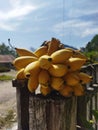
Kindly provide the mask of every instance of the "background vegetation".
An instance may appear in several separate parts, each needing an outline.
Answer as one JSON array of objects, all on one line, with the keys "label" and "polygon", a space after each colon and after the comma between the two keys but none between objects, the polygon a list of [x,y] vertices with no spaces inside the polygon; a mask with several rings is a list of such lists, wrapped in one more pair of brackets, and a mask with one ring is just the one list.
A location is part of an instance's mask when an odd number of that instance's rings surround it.
[{"label": "background vegetation", "polygon": [[1,43],[0,46],[0,54],[5,55],[9,54],[15,56],[16,58],[17,55],[15,49],[10,47],[11,46],[7,46],[5,43]]},{"label": "background vegetation", "polygon": [[92,40],[87,43],[85,48],[81,48],[84,54],[93,62],[94,62],[98,61],[98,34],[96,35],[91,39]]},{"label": "background vegetation", "polygon": [[[97,34],[91,39],[92,40],[88,42],[85,47],[81,47],[81,51],[89,58],[91,58],[89,59],[93,61],[91,62],[95,62],[98,61],[98,34]],[[3,55],[8,54],[10,54],[16,57],[17,56],[16,52],[14,48],[6,45],[5,43],[1,43],[0,46],[0,54],[5,54]],[[35,50],[32,46],[30,49],[30,50],[34,51]]]}]

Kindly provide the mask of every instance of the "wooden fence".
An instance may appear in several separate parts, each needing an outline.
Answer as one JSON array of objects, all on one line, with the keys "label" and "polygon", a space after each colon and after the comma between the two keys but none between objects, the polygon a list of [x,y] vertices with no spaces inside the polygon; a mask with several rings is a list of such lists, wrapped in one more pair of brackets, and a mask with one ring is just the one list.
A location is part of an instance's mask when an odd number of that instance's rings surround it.
[{"label": "wooden fence", "polygon": [[[47,98],[49,99],[42,98],[39,96],[38,95],[36,99],[36,95],[30,93],[27,88],[27,81],[21,81],[13,80],[12,83],[13,87],[16,87],[17,104],[17,108],[18,126],[18,130],[61,130],[87,130],[83,124],[83,123],[80,118],[81,117],[86,118],[84,119],[91,120],[92,118],[92,110],[98,110],[98,69],[98,65],[97,64],[91,65],[90,65],[83,68],[83,71],[93,76],[93,81],[89,84],[86,85],[86,92],[85,96],[70,98],[66,98],[62,99],[61,97],[58,98],[62,100],[56,101],[56,98]],[[59,116],[60,112],[62,115],[61,117],[60,115],[61,125],[59,121]],[[95,130],[98,130],[98,126],[94,124]],[[43,121],[47,122],[45,123],[47,124],[42,125]],[[42,116],[42,111],[45,114],[43,115]],[[64,110],[65,108],[65,111],[62,111],[62,109]],[[38,114],[39,111],[40,117]],[[37,108],[37,110],[33,110]],[[43,110],[41,108],[42,106]],[[54,121],[55,119],[56,121],[56,122]],[[36,119],[37,121],[34,120]],[[55,105],[54,103],[55,101]],[[65,119],[64,117],[65,115]],[[51,128],[50,126],[51,124]]]},{"label": "wooden fence", "polygon": [[[93,64],[95,65],[90,65],[83,68],[83,71],[87,73],[88,73],[88,74],[93,76],[93,78],[92,82],[86,85],[86,92],[85,96],[79,97],[77,99],[77,124],[82,127],[80,128],[82,129],[78,128],[78,130],[87,130],[89,129],[84,129],[84,126],[80,118],[82,117],[87,120],[89,121],[93,119],[92,112],[92,110],[98,110],[98,64]],[[93,126],[95,130],[98,130],[98,125],[96,124],[93,125]]]}]

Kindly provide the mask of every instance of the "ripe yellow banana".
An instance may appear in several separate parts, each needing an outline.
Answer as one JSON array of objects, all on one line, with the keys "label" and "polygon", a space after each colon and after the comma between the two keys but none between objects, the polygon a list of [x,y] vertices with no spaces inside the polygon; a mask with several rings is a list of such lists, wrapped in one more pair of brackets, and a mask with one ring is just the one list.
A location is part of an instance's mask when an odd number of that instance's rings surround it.
[{"label": "ripe yellow banana", "polygon": [[73,91],[75,96],[80,96],[84,95],[84,87],[80,84],[78,84],[73,87]]},{"label": "ripe yellow banana", "polygon": [[64,82],[63,78],[57,77],[51,77],[51,86],[54,90],[58,90],[57,91],[61,89]]},{"label": "ripe yellow banana", "polygon": [[42,69],[39,74],[38,76],[39,84],[44,85],[49,85],[50,81],[50,75],[48,71],[43,69]]},{"label": "ripe yellow banana", "polygon": [[87,60],[87,57],[81,52],[79,51],[81,50],[74,50],[73,56],[72,57],[82,58]]},{"label": "ripe yellow banana", "polygon": [[67,67],[68,66],[69,71],[75,71],[81,69],[82,66],[86,63],[86,59],[79,58],[75,58],[71,57],[71,59],[70,57],[66,63]]},{"label": "ripe yellow banana", "polygon": [[91,82],[93,78],[93,77],[83,72],[81,72],[77,74],[80,80],[81,84],[85,84]]},{"label": "ripe yellow banana", "polygon": [[34,93],[37,88],[39,84],[38,79],[38,75],[36,74],[34,75],[29,77],[28,82],[28,90],[33,93],[33,91]]},{"label": "ripe yellow banana", "polygon": [[38,60],[41,68],[44,69],[48,70],[52,64],[52,58],[51,57],[47,55],[44,55],[40,57],[39,60]]},{"label": "ripe yellow banana", "polygon": [[58,50],[53,53],[52,52],[51,59],[52,57],[52,62],[56,64],[59,63],[59,64],[62,63],[66,62],[66,60],[67,60],[72,56],[73,52],[74,51],[69,50],[65,48],[65,49]]},{"label": "ripe yellow banana", "polygon": [[80,82],[79,77],[77,76],[78,75],[73,72],[70,72],[68,73],[63,77],[66,84],[70,86],[74,86],[78,83]]},{"label": "ripe yellow banana", "polygon": [[51,42],[48,44],[48,55],[50,55],[54,52],[58,50],[59,48],[60,41],[58,39],[52,38]]},{"label": "ripe yellow banana", "polygon": [[33,77],[34,75],[37,76],[35,75],[39,76],[38,75],[41,70],[40,66],[39,65],[39,61],[35,61],[31,63],[26,66],[24,70],[25,77],[28,78],[31,76]]},{"label": "ripe yellow banana", "polygon": [[15,79],[21,79],[19,80],[24,79],[25,79],[24,70],[24,68],[23,68],[19,70],[16,75]]},{"label": "ripe yellow banana", "polygon": [[65,75],[67,72],[67,66],[63,64],[52,64],[48,71],[49,71],[49,73],[53,76],[57,77],[61,77]]},{"label": "ripe yellow banana", "polygon": [[66,49],[72,51],[74,55],[74,52],[75,50],[69,47],[66,47]]},{"label": "ripe yellow banana", "polygon": [[19,70],[26,67],[29,63],[39,60],[35,57],[31,56],[20,56],[22,57],[17,57],[13,62],[13,64],[16,68],[17,69]]},{"label": "ripe yellow banana", "polygon": [[47,46],[41,46],[41,47],[34,51],[34,53],[38,58],[42,56],[42,55],[46,55],[48,50]]},{"label": "ripe yellow banana", "polygon": [[40,85],[40,91],[42,95],[46,96],[51,93],[52,89],[53,88],[51,88],[47,85]]},{"label": "ripe yellow banana", "polygon": [[80,50],[75,50],[70,48],[66,48],[61,44],[59,40],[55,38],[52,38],[51,41],[46,42],[43,44],[45,45],[40,47],[33,52],[30,51],[26,49],[20,48],[15,48],[17,53],[20,56],[13,61],[13,65],[15,66],[18,71],[15,78],[18,79],[24,79],[28,78],[28,88],[30,92],[35,92],[39,85],[40,87],[40,91],[42,95],[46,96],[52,92],[54,90],[58,91],[62,96],[67,97],[72,96],[74,92],[75,97],[76,96],[80,96],[84,94],[84,88],[83,84],[89,83],[92,79],[92,76],[89,76],[89,75],[82,72],[80,72],[81,67],[85,64],[87,60],[86,56],[79,51]]},{"label": "ripe yellow banana", "polygon": [[67,97],[73,96],[72,95],[73,91],[72,87],[69,86],[69,85],[65,85],[62,87],[63,88],[59,90],[59,92],[62,96]]},{"label": "ripe yellow banana", "polygon": [[30,56],[37,57],[34,53],[26,49],[22,48],[15,48],[16,51],[19,56]]}]

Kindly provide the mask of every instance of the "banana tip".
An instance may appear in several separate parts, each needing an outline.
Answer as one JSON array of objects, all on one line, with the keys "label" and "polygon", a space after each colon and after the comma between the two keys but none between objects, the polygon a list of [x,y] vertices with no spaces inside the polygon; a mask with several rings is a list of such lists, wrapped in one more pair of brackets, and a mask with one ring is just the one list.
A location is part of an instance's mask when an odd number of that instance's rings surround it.
[{"label": "banana tip", "polygon": [[27,73],[26,76],[26,78],[29,78],[30,77],[30,73]]}]

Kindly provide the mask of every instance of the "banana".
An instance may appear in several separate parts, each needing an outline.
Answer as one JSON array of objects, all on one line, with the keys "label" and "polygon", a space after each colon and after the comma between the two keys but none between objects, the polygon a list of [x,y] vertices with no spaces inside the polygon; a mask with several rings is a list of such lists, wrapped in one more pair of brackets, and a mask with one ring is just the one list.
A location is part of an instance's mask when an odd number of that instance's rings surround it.
[{"label": "banana", "polygon": [[72,95],[73,91],[72,87],[69,86],[69,85],[65,85],[62,87],[63,88],[59,90],[59,92],[62,96],[67,97],[73,96]]},{"label": "banana", "polygon": [[51,88],[47,85],[40,85],[40,91],[42,95],[46,96],[51,93],[52,89],[53,88]]},{"label": "banana", "polygon": [[22,57],[17,57],[13,62],[13,64],[16,68],[17,69],[19,70],[26,67],[29,63],[39,60],[35,57],[31,56],[20,56]]},{"label": "banana", "polygon": [[66,48],[65,47],[64,44],[60,43],[59,46],[59,50],[62,49]]},{"label": "banana", "polygon": [[75,50],[69,47],[66,47],[66,49],[72,51],[74,55],[74,52]]},{"label": "banana", "polygon": [[66,63],[67,67],[68,67],[69,71],[73,71],[80,70],[82,66],[86,63],[86,59],[79,58],[75,58],[71,57],[71,59],[70,57]]},{"label": "banana", "polygon": [[25,79],[24,70],[24,68],[23,68],[19,70],[16,75],[15,79],[21,79],[19,80],[24,79]]},{"label": "banana", "polygon": [[47,46],[41,46],[41,47],[34,51],[34,53],[38,58],[42,56],[42,55],[46,55],[48,50]]},{"label": "banana", "polygon": [[51,77],[51,86],[54,90],[58,90],[57,91],[61,89],[64,82],[63,78],[57,77]]},{"label": "banana", "polygon": [[42,69],[39,74],[38,77],[39,84],[44,85],[49,85],[50,81],[50,76],[48,71],[43,69]]},{"label": "banana", "polygon": [[38,60],[41,68],[44,69],[48,70],[52,64],[52,58],[51,57],[47,55],[44,55],[40,57],[39,60]]},{"label": "banana", "polygon": [[31,76],[35,76],[33,75],[37,76],[35,75],[39,76],[38,75],[41,70],[41,69],[39,65],[39,61],[35,61],[31,63],[26,66],[24,70],[25,77],[28,78]]},{"label": "banana", "polygon": [[15,48],[16,51],[19,56],[30,56],[37,57],[34,53],[26,49],[22,48]]},{"label": "banana", "polygon": [[70,86],[75,86],[78,82],[79,84],[79,80],[80,81],[78,76],[76,76],[78,75],[72,72],[70,72],[68,73],[63,77],[66,84]]},{"label": "banana", "polygon": [[81,50],[74,50],[74,52],[72,56],[73,57],[82,58],[87,60],[87,57],[81,52],[79,51]]},{"label": "banana", "polygon": [[36,74],[34,75],[33,75],[29,77],[27,86],[29,91],[33,93],[34,91],[35,93],[35,91],[38,87],[39,84],[38,79],[38,75]]},{"label": "banana", "polygon": [[62,63],[66,62],[66,60],[67,60],[72,56],[73,52],[74,51],[69,50],[65,48],[65,49],[58,50],[51,54],[52,62],[56,64],[59,63],[59,64]]},{"label": "banana", "polygon": [[28,83],[27,86],[29,91],[32,92],[32,93],[37,91],[38,90],[36,89],[40,89],[40,93],[45,96],[46,96],[51,93],[51,92],[56,90],[57,91],[63,96],[65,97],[69,97],[73,95],[73,94],[76,96],[80,96],[84,94],[84,88],[83,84],[90,83],[88,82],[92,81],[92,76],[88,76],[90,75],[83,73],[85,72],[80,72],[81,67],[86,63],[87,59],[87,57],[78,50],[76,50],[69,48],[65,48],[63,44],[57,39],[56,38],[52,38],[51,41],[48,41],[44,42],[42,46],[37,49],[33,52],[30,51],[26,49],[20,48],[15,48],[17,53],[19,56],[13,62],[13,64],[16,68],[18,70],[15,78],[21,80],[28,79]]},{"label": "banana", "polygon": [[93,78],[93,77],[83,72],[81,72],[77,74],[80,80],[81,84],[85,84],[91,82]]},{"label": "banana", "polygon": [[84,88],[80,83],[78,84],[73,87],[73,91],[75,96],[80,96],[84,95]]},{"label": "banana", "polygon": [[53,37],[51,41],[48,45],[48,55],[50,55],[54,52],[58,50],[59,48],[60,41],[58,39],[54,38]]},{"label": "banana", "polygon": [[57,77],[61,77],[65,75],[67,72],[67,66],[63,64],[52,64],[48,71],[49,71],[50,75]]}]

